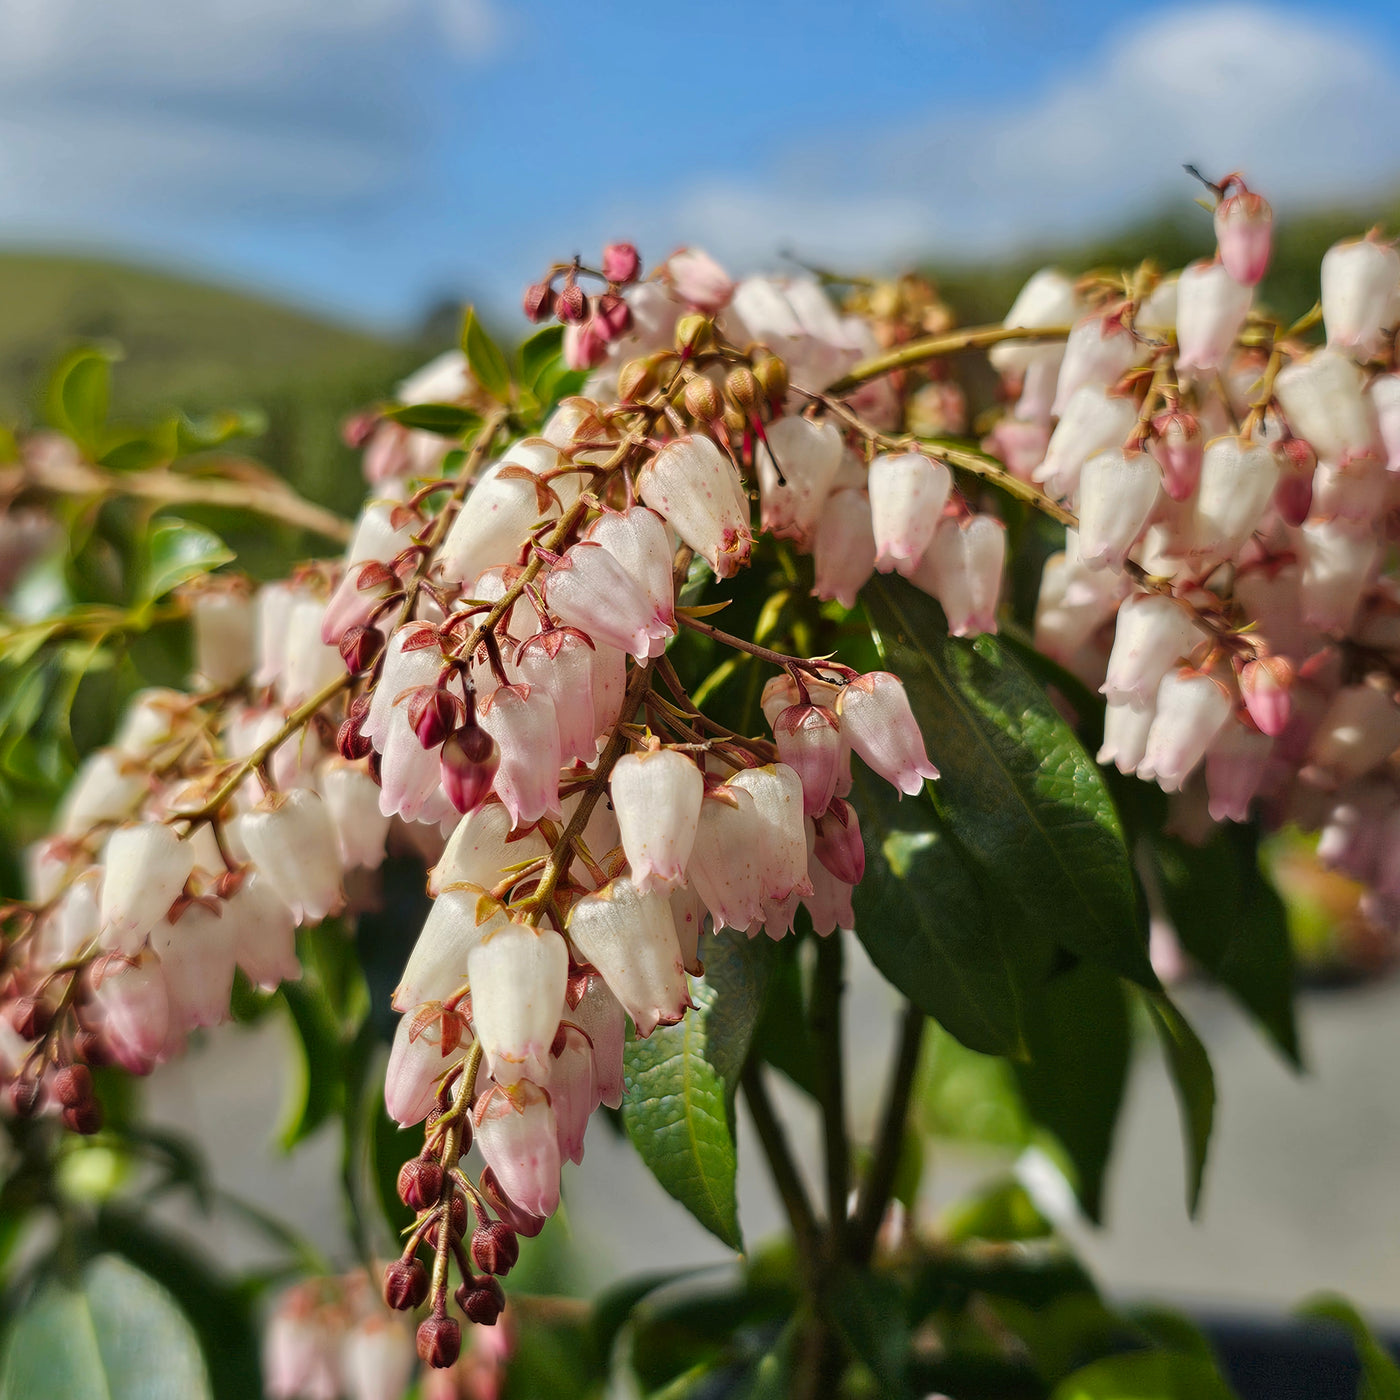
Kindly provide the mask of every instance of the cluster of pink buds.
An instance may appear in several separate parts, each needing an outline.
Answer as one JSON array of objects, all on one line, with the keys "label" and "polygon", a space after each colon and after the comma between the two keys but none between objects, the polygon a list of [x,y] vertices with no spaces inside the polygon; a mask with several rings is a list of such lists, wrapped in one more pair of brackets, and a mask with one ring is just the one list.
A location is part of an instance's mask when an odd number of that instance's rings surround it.
[{"label": "cluster of pink buds", "polygon": [[[565,360],[573,369],[591,369],[603,361],[609,346],[627,334],[634,325],[633,309],[622,290],[638,282],[642,265],[636,247],[626,242],[605,246],[599,269],[585,267],[579,259],[552,267],[541,281],[528,287],[522,303],[528,320],[538,323],[555,317],[565,328]],[[579,280],[582,275],[604,284],[602,291],[588,295]]]}]

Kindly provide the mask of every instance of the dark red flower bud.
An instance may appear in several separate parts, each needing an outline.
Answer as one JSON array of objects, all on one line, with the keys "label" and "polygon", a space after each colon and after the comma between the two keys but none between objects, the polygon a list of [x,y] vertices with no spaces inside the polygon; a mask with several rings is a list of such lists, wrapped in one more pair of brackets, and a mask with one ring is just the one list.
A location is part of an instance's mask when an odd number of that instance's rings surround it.
[{"label": "dark red flower bud", "polygon": [[625,285],[636,280],[641,270],[641,261],[638,251],[632,243],[623,242],[609,245],[604,249],[601,270],[605,278],[616,285]]},{"label": "dark red flower bud", "polygon": [[515,1232],[503,1222],[497,1221],[478,1228],[473,1234],[471,1250],[473,1260],[477,1267],[488,1275],[505,1276],[519,1259],[519,1243]]},{"label": "dark red flower bud", "polygon": [[355,626],[350,628],[340,637],[339,650],[348,671],[355,675],[367,672],[374,664],[384,647],[384,635],[375,627]]},{"label": "dark red flower bud", "polygon": [[112,1055],[107,1043],[99,1031],[89,1028],[82,1028],[74,1038],[75,1051],[88,1066],[97,1067],[113,1063]]},{"label": "dark red flower bud", "polygon": [[38,1106],[40,1095],[40,1087],[37,1079],[26,1077],[12,1081],[7,1087],[7,1096],[11,1108],[17,1117],[28,1118],[34,1113]]},{"label": "dark red flower bud", "polygon": [[620,296],[610,293],[606,293],[598,299],[596,314],[593,323],[606,340],[613,340],[625,334],[632,326],[632,314],[628,303]]},{"label": "dark red flower bud", "polygon": [[526,318],[533,323],[539,323],[549,318],[554,313],[556,297],[554,292],[547,282],[538,282],[527,287],[523,299],[523,308]]},{"label": "dark red flower bud", "polygon": [[443,1173],[440,1163],[431,1157],[419,1156],[404,1163],[399,1172],[397,1182],[398,1194],[405,1205],[416,1212],[421,1212],[436,1204],[441,1196]]},{"label": "dark red flower bud", "polygon": [[477,1325],[494,1326],[505,1306],[505,1296],[501,1286],[494,1277],[481,1276],[460,1285],[456,1291],[455,1298],[460,1309],[469,1320]]},{"label": "dark red flower bud", "polygon": [[61,1116],[63,1122],[70,1130],[83,1135],[91,1135],[100,1130],[103,1122],[103,1115],[101,1106],[96,1099],[90,1098],[77,1105],[63,1108]]},{"label": "dark red flower bud", "polygon": [[476,809],[489,795],[499,764],[499,749],[492,736],[477,724],[460,726],[444,741],[440,755],[442,787],[456,810],[464,815]]},{"label": "dark red flower bud", "polygon": [[58,1070],[53,1074],[51,1082],[55,1098],[63,1107],[77,1107],[93,1097],[93,1084],[90,1069],[84,1064],[70,1064]]},{"label": "dark red flower bud", "polygon": [[[451,1237],[458,1239],[464,1238],[467,1227],[467,1206],[465,1197],[457,1191],[452,1198],[450,1208],[450,1221]],[[438,1247],[440,1217],[425,1231],[425,1237],[433,1250]]]},{"label": "dark red flower bud", "polygon": [[587,299],[581,287],[574,283],[569,283],[562,290],[556,299],[555,311],[558,319],[566,324],[578,323],[584,320],[588,312]]},{"label": "dark red flower bud", "polygon": [[506,1194],[500,1186],[491,1168],[487,1167],[483,1172],[479,1184],[482,1193],[495,1212],[517,1235],[527,1238],[535,1238],[546,1224],[545,1218],[532,1215],[519,1208]]},{"label": "dark red flower bud", "polygon": [[401,1311],[411,1310],[421,1305],[426,1299],[429,1287],[429,1278],[424,1265],[416,1258],[399,1259],[386,1266],[383,1282],[383,1294],[385,1301],[390,1308]]},{"label": "dark red flower bud", "polygon": [[338,729],[336,743],[338,753],[347,760],[354,761],[365,757],[372,749],[372,744],[369,738],[361,732],[359,719],[351,717],[342,722]]},{"label": "dark red flower bud", "polygon": [[40,999],[24,995],[12,1003],[10,1011],[11,1024],[17,1033],[26,1040],[37,1040],[45,1034],[52,1023],[53,1010]]},{"label": "dark red flower bud", "polygon": [[441,744],[452,730],[457,720],[457,708],[453,698],[446,690],[424,687],[413,696],[408,707],[409,721],[423,749],[433,749]]},{"label": "dark red flower bud", "polygon": [[417,1330],[417,1350],[420,1360],[432,1368],[442,1369],[453,1365],[461,1353],[461,1329],[456,1320],[442,1315],[434,1314],[421,1323]]}]

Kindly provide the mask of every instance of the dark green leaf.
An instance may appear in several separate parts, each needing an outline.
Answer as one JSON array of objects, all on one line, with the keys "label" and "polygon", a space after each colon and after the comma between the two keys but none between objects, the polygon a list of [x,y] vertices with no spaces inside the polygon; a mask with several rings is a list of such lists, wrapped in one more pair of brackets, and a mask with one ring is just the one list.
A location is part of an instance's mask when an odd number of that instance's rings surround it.
[{"label": "dark green leaf", "polygon": [[1056,1387],[1051,1400],[1234,1400],[1235,1394],[1212,1365],[1197,1357],[1166,1351],[1139,1351],[1104,1359],[1076,1372]]},{"label": "dark green leaf", "polygon": [[905,1393],[905,1374],[909,1349],[909,1329],[899,1285],[890,1278],[872,1273],[858,1273],[849,1271],[837,1276],[834,1287],[833,1315],[848,1348],[871,1373],[877,1382],[879,1396],[897,1396]]},{"label": "dark green leaf", "polygon": [[423,403],[392,407],[385,410],[383,416],[406,427],[456,439],[479,427],[482,421],[479,415],[464,406],[446,403]]},{"label": "dark green leaf", "polygon": [[952,1243],[957,1244],[973,1240],[992,1240],[1007,1241],[1048,1238],[1054,1231],[1022,1185],[1014,1179],[1006,1179],[992,1184],[954,1204],[945,1214],[942,1223],[944,1236]]},{"label": "dark green leaf", "polygon": [[1041,689],[1009,651],[990,635],[971,642],[949,637],[941,610],[933,600],[901,579],[879,578],[865,589],[865,602],[885,664],[902,679],[942,779],[930,786],[941,813],[997,891],[1015,904],[1024,918],[1074,952],[1150,987],[1158,985],[1148,959],[1133,872],[1119,819],[1099,769]]},{"label": "dark green leaf", "polygon": [[562,355],[563,325],[553,324],[544,327],[524,341],[519,351],[520,371],[520,383],[533,390],[540,379],[541,375],[559,363]]},{"label": "dark green leaf", "polygon": [[209,572],[234,559],[235,555],[216,534],[202,526],[171,517],[163,517],[153,523],[148,542],[143,598],[148,601],[157,600],[185,582]]},{"label": "dark green leaf", "polygon": [[735,1189],[736,1158],[733,1113],[734,1092],[764,1000],[766,967],[762,947],[731,929],[707,942],[704,978],[693,982],[692,994],[696,1005],[678,1026],[658,1028],[647,1040],[631,1040],[626,1047],[623,1119],[629,1138],[660,1184],[707,1228],[731,1248],[742,1248]]},{"label": "dark green leaf", "polygon": [[788,1077],[798,1087],[815,1098],[821,1096],[816,1074],[816,1059],[806,1009],[806,1001],[798,955],[801,944],[797,938],[780,941],[768,955],[767,991],[763,1011],[752,1038],[753,1053]]},{"label": "dark green leaf", "polygon": [[1132,1308],[1127,1311],[1127,1318],[1145,1334],[1155,1345],[1167,1350],[1194,1356],[1213,1365],[1218,1365],[1218,1359],[1213,1346],[1206,1334],[1192,1320],[1181,1313],[1160,1307],[1146,1305]]},{"label": "dark green leaf", "polygon": [[1206,1051],[1192,1028],[1172,1002],[1162,993],[1146,997],[1153,1022],[1163,1046],[1180,1106],[1187,1159],[1187,1207],[1193,1216],[1198,1206],[1213,1123],[1215,1096],[1213,1071]]},{"label": "dark green leaf", "polygon": [[55,371],[48,388],[48,416],[52,424],[68,434],[89,452],[96,452],[107,418],[110,396],[111,354],[92,347],[80,347],[66,355]]},{"label": "dark green leaf", "polygon": [[1051,979],[1027,1010],[1029,1062],[1015,1067],[1027,1108],[1035,1120],[1055,1134],[1075,1166],[1077,1194],[1088,1217],[1100,1220],[1104,1174],[1125,1086],[1131,1051],[1130,1025],[1124,993],[1116,977],[1086,962]]},{"label": "dark green leaf", "polygon": [[1294,1007],[1294,963],[1284,904],[1260,870],[1256,831],[1226,823],[1205,846],[1192,846],[1174,837],[1158,836],[1151,844],[1161,897],[1184,948],[1255,1016],[1287,1058],[1296,1065],[1300,1063]]},{"label": "dark green leaf", "polygon": [[0,1382],[0,1400],[202,1400],[213,1397],[209,1378],[194,1332],[170,1295],[148,1276],[110,1254],[88,1264],[77,1287],[51,1278],[15,1321],[9,1335]]},{"label": "dark green leaf", "polygon": [[299,1050],[296,1089],[289,1097],[289,1112],[279,1134],[283,1147],[289,1151],[341,1108],[343,1091],[341,1076],[343,1048],[334,1014],[324,992],[317,987],[285,981],[277,993],[287,1006],[296,1035]]},{"label": "dark green leaf", "polygon": [[1030,928],[1014,929],[992,914],[964,853],[926,797],[899,799],[892,787],[861,766],[855,773],[854,797],[866,846],[866,874],[854,893],[857,934],[878,969],[897,989],[970,1048],[992,1054],[1024,1056],[1021,979],[1030,976],[1029,964],[1047,962],[1045,945]]},{"label": "dark green leaf", "polygon": [[1299,1310],[1302,1316],[1334,1322],[1347,1330],[1355,1345],[1362,1370],[1362,1377],[1358,1400],[1400,1400],[1400,1370],[1394,1358],[1374,1334],[1361,1314],[1349,1301],[1337,1295],[1324,1295],[1307,1301]]},{"label": "dark green leaf", "polygon": [[511,391],[510,376],[505,356],[481,324],[473,307],[469,306],[465,312],[461,336],[461,345],[471,373],[478,385],[500,403],[509,403]]}]

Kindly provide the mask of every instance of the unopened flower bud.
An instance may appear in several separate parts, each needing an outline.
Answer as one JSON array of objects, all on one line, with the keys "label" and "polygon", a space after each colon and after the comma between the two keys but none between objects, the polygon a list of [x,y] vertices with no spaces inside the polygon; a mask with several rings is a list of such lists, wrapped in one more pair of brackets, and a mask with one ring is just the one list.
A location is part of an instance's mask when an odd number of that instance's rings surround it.
[{"label": "unopened flower bud", "polygon": [[472,1236],[471,1252],[473,1261],[486,1275],[505,1276],[519,1259],[519,1243],[515,1232],[505,1223],[497,1221],[477,1229]]},{"label": "unopened flower bud", "polygon": [[103,1123],[103,1113],[100,1103],[94,1098],[90,1098],[76,1105],[63,1108],[61,1116],[64,1125],[72,1131],[85,1136],[89,1136],[99,1131]]},{"label": "unopened flower bud", "polygon": [[576,282],[570,282],[558,293],[555,303],[555,313],[560,321],[566,324],[582,323],[588,312],[587,299],[581,287]]},{"label": "unopened flower bud", "polygon": [[420,1306],[427,1296],[429,1285],[428,1274],[423,1264],[416,1258],[395,1260],[385,1268],[383,1283],[383,1295],[387,1306],[398,1311],[408,1311]]},{"label": "unopened flower bud", "polygon": [[1286,658],[1276,655],[1266,655],[1251,660],[1242,667],[1239,676],[1240,690],[1250,716],[1263,734],[1270,737],[1278,737],[1288,725],[1292,710],[1291,691],[1296,675],[1294,664]]},{"label": "unopened flower bud", "polygon": [[710,322],[706,316],[696,313],[691,313],[680,318],[676,326],[674,345],[677,350],[682,352],[698,348],[710,331]]},{"label": "unopened flower bud", "polygon": [[38,1106],[40,1095],[40,1087],[36,1078],[24,1077],[12,1081],[7,1087],[6,1095],[10,1108],[18,1118],[27,1118],[32,1116]]},{"label": "unopened flower bud", "polygon": [[710,380],[702,375],[697,375],[688,381],[684,390],[683,400],[685,411],[697,422],[710,424],[722,414],[722,405],[719,394]]},{"label": "unopened flower bud", "polygon": [[384,648],[384,635],[376,627],[356,626],[347,630],[339,640],[339,650],[349,672],[358,675],[370,670]]},{"label": "unopened flower bud", "polygon": [[93,1097],[93,1084],[90,1069],[84,1064],[70,1064],[58,1070],[52,1077],[51,1086],[55,1098],[64,1108],[77,1107]]},{"label": "unopened flower bud", "polygon": [[596,313],[591,324],[605,340],[614,340],[624,335],[631,329],[633,322],[631,309],[625,299],[613,293],[605,293],[597,300]]},{"label": "unopened flower bud", "polygon": [[444,1315],[434,1314],[421,1323],[417,1331],[416,1339],[418,1356],[428,1366],[438,1369],[450,1367],[457,1361],[461,1348],[461,1328],[457,1321]]},{"label": "unopened flower bud", "polygon": [[361,730],[361,719],[352,717],[343,721],[338,729],[336,743],[337,750],[342,757],[350,761],[355,761],[363,758],[372,751],[372,742]]},{"label": "unopened flower bud", "polygon": [[754,372],[743,365],[734,367],[726,376],[724,390],[726,397],[736,406],[745,413],[752,413],[759,401],[760,387]]},{"label": "unopened flower bud", "polygon": [[500,1284],[490,1276],[481,1276],[469,1282],[465,1282],[456,1290],[455,1297],[458,1305],[468,1320],[478,1325],[494,1326],[505,1306],[505,1296]]},{"label": "unopened flower bud", "polygon": [[419,1156],[404,1163],[398,1174],[397,1187],[399,1197],[407,1207],[416,1212],[421,1212],[436,1204],[441,1194],[443,1175],[441,1164],[431,1157]]},{"label": "unopened flower bud", "polygon": [[641,270],[641,261],[638,251],[632,243],[623,242],[608,245],[604,250],[601,269],[605,278],[617,285],[625,285],[636,280]]},{"label": "unopened flower bud", "polygon": [[454,698],[444,690],[437,688],[418,692],[409,703],[408,714],[410,724],[419,742],[426,751],[440,746],[453,728],[457,718],[457,708]]},{"label": "unopened flower bud", "polygon": [[39,1039],[48,1031],[53,1019],[53,1009],[39,998],[24,995],[13,1002],[10,1009],[10,1020],[15,1030],[23,1039],[31,1041]]},{"label": "unopened flower bud", "polygon": [[624,403],[637,403],[655,390],[657,382],[652,364],[646,359],[638,358],[626,362],[619,371],[618,382],[618,399]]},{"label": "unopened flower bud", "polygon": [[525,292],[523,300],[523,308],[526,318],[533,323],[539,323],[549,318],[555,310],[556,296],[549,283],[541,282],[530,285]]},{"label": "unopened flower bud", "polygon": [[789,378],[786,363],[778,356],[766,356],[755,363],[753,372],[760,386],[771,404],[778,404],[786,397],[789,386]]},{"label": "unopened flower bud", "polygon": [[1231,277],[1242,285],[1253,286],[1261,280],[1268,266],[1271,250],[1273,211],[1267,200],[1246,188],[1241,181],[1237,181],[1237,193],[1221,201],[1214,214],[1214,225],[1221,261]]},{"label": "unopened flower bud", "polygon": [[500,759],[500,751],[493,737],[477,724],[457,728],[444,742],[440,754],[442,787],[457,812],[465,814],[475,810],[490,794]]},{"label": "unopened flower bud", "polygon": [[1192,495],[1199,480],[1204,449],[1204,438],[1199,422],[1194,414],[1179,408],[1157,415],[1152,421],[1152,451],[1162,469],[1163,488],[1174,501],[1184,501]]}]

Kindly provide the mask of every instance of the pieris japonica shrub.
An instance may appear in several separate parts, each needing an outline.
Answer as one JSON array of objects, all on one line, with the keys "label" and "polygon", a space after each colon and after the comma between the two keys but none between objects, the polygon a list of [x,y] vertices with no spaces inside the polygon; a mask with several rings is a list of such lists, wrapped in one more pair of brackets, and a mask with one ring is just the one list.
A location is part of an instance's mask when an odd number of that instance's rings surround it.
[{"label": "pieris japonica shrub", "polygon": [[[76,1151],[66,1133],[139,1140],[121,1085],[183,1054],[192,1037],[283,1001],[307,1038],[313,988],[330,1006],[307,1057],[341,1104],[357,1242],[377,1273],[305,1278],[270,1311],[263,1378],[269,1395],[392,1399],[426,1366],[425,1394],[494,1395],[511,1352],[527,1361],[535,1289],[512,1301],[511,1271],[560,1206],[589,1137],[619,1124],[667,1192],[737,1250],[735,1098],[742,1094],[793,1229],[792,1252],[747,1275],[735,1295],[758,1331],[633,1359],[644,1388],[732,1369],[736,1394],[760,1376],[802,1395],[958,1393],[1109,1394],[1065,1377],[1074,1365],[1180,1368],[1184,1394],[1227,1394],[1212,1364],[1123,1319],[1046,1358],[1012,1315],[979,1316],[972,1293],[1001,1297],[977,1240],[1053,1234],[1021,1185],[934,1236],[905,1177],[918,1125],[910,1107],[929,1018],[947,1045],[1006,1060],[1019,1107],[1095,1219],[1138,1008],[1161,1036],[1184,1103],[1190,1203],[1199,1193],[1214,1102],[1208,1060],[1158,976],[1184,955],[1234,993],[1287,1055],[1296,1057],[1287,934],[1255,853],[1260,831],[1316,832],[1319,859],[1361,885],[1364,917],[1386,930],[1400,924],[1400,589],[1389,566],[1400,477],[1400,255],[1377,231],[1326,252],[1315,310],[1286,325],[1265,300],[1273,211],[1235,174],[1212,186],[1217,252],[1178,271],[1037,272],[997,326],[957,329],[930,283],[731,275],[696,248],[647,270],[630,244],[550,268],[523,300],[537,331],[511,363],[469,312],[461,343],[347,428],[369,484],[361,515],[348,527],[256,471],[221,472],[196,424],[125,436],[101,417],[98,357],[75,357],[59,377],[57,429],[21,433],[7,471],[6,579],[103,501],[132,508],[145,548],[122,603],[65,605],[26,574],[5,643],[10,705],[61,721],[26,741],[66,782],[61,801],[24,851],[24,893],[5,906],[0,1059],[24,1180]],[[848,1085],[841,1057],[842,930],[850,930],[904,1003],[888,1084]],[[344,546],[254,583],[208,530],[169,510],[241,508]],[[812,1202],[767,1087],[777,1069],[824,1113],[824,1202]],[[105,733],[69,723],[95,657],[120,675],[121,712]],[[363,1219],[365,1156],[390,1167],[402,1234]],[[189,642],[187,675],[151,677],[137,645],[174,629]],[[849,1141],[847,1092],[883,1102],[868,1155]],[[373,939],[412,917],[376,1004]],[[578,1390],[600,1383],[610,1347],[575,1336]],[[982,353],[999,388],[979,406],[958,377]],[[388,867],[413,870],[417,901],[371,893]],[[969,1334],[985,1337],[984,1379],[966,1369]]]}]

